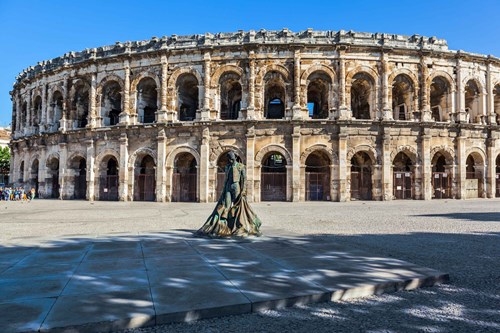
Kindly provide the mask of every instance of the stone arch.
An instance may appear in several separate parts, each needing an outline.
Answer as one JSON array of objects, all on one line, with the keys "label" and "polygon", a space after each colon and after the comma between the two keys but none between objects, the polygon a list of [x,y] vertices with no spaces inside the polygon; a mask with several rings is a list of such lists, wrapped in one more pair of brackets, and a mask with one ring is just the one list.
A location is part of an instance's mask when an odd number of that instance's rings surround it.
[{"label": "stone arch", "polygon": [[278,73],[281,74],[286,84],[291,82],[290,81],[290,75],[289,71],[284,65],[278,64],[270,64],[272,65],[267,65],[261,68],[258,73],[256,77],[255,84],[261,87],[264,83],[264,78],[266,74],[273,71]]},{"label": "stone arch", "polygon": [[391,163],[393,162],[397,155],[401,152],[405,153],[414,165],[419,164],[420,164],[420,160],[417,149],[413,147],[408,145],[403,145],[405,146],[399,146],[394,150],[391,153]]},{"label": "stone arch", "polygon": [[414,88],[418,88],[418,81],[419,83],[417,76],[409,69],[405,68],[401,68],[391,73],[391,74],[388,79],[388,87],[392,86],[394,79],[399,75],[404,75],[408,76],[412,83]]},{"label": "stone arch", "polygon": [[145,78],[150,78],[154,80],[158,89],[160,89],[161,85],[160,79],[159,78],[157,74],[150,70],[145,70],[136,75],[132,81],[130,87],[130,93],[132,94],[136,92],[137,92],[137,87],[140,81]]},{"label": "stone arch", "polygon": [[119,153],[116,151],[112,149],[105,149],[105,150],[98,154],[96,157],[94,166],[97,168],[97,172],[98,170],[100,165],[104,159],[105,158],[109,156],[111,156],[115,158],[117,162],[118,166],[119,169],[120,165],[120,162]]},{"label": "stone arch", "polygon": [[304,150],[300,157],[300,162],[301,166],[304,166],[309,155],[314,152],[319,151],[323,152],[324,153],[328,156],[330,160],[330,164],[332,164],[336,165],[339,163],[337,154],[333,151],[333,149],[328,148],[326,144],[315,144],[311,146],[310,146]]},{"label": "stone arch", "polygon": [[450,165],[454,165],[455,163],[455,154],[453,149],[447,146],[443,145],[439,146],[437,146],[431,149],[430,155],[431,157],[431,161],[435,159],[434,158],[437,153],[441,153],[445,158],[447,164]]},{"label": "stone arch", "polygon": [[184,74],[191,74],[195,76],[198,81],[199,84],[202,84],[204,82],[202,76],[199,72],[199,71],[191,67],[177,67],[173,72],[170,77],[168,81],[168,85],[166,86],[174,88],[179,77]]},{"label": "stone arch", "polygon": [[115,74],[108,74],[100,80],[97,86],[97,95],[99,95],[102,93],[102,89],[108,82],[115,81],[120,85],[120,88],[123,94],[124,88],[124,82],[122,78]]},{"label": "stone arch", "polygon": [[32,167],[34,161],[37,160],[38,160],[40,164],[40,158],[39,154],[35,154],[29,158],[29,162],[28,167],[31,168],[31,165]]},{"label": "stone arch", "polygon": [[354,76],[359,73],[364,73],[369,76],[372,80],[374,85],[375,85],[375,89],[378,85],[379,74],[371,67],[367,66],[358,66],[353,69],[347,73],[346,78],[346,86],[350,86],[351,83]]},{"label": "stone arch", "polygon": [[465,87],[469,81],[473,81],[477,86],[479,88],[479,92],[482,94],[485,94],[486,92],[486,87],[485,89],[486,84],[477,76],[472,74],[467,76],[462,80],[463,86],[464,87]]},{"label": "stone arch", "polygon": [[177,147],[169,153],[166,159],[166,164],[164,164],[168,167],[172,167],[173,169],[175,157],[179,154],[182,153],[189,153],[193,155],[196,160],[197,165],[199,166],[200,164],[200,156],[198,152],[193,148],[187,145],[183,145]]},{"label": "stone arch", "polygon": [[209,157],[210,165],[212,167],[217,167],[217,163],[220,157],[221,156],[225,153],[232,150],[233,151],[239,156],[244,164],[246,164],[246,156],[240,148],[234,145],[226,145],[222,146],[218,146],[214,151],[213,150]]},{"label": "stone arch", "polygon": [[67,159],[67,160],[69,163],[75,159],[76,158],[82,158],[86,160],[87,159],[86,154],[85,152],[81,151],[74,151]]},{"label": "stone arch", "polygon": [[130,168],[135,166],[135,163],[138,157],[142,157],[148,155],[149,155],[153,158],[155,165],[158,165],[157,154],[153,149],[146,147],[141,147],[136,150],[129,156],[128,163],[128,167]]},{"label": "stone arch", "polygon": [[379,165],[381,164],[379,158],[379,156],[375,148],[369,145],[359,145],[350,149],[349,150],[347,154],[347,162],[350,164],[353,157],[359,152],[365,152],[370,158],[373,165]]},{"label": "stone arch", "polygon": [[232,64],[226,64],[216,69],[211,78],[210,86],[211,88],[215,88],[219,85],[219,81],[222,76],[227,73],[233,73],[237,74],[240,78],[241,83],[243,87],[244,70],[239,67],[239,66]]},{"label": "stone arch", "polygon": [[285,147],[281,145],[275,144],[269,144],[259,150],[255,157],[255,166],[260,167],[263,159],[267,154],[275,151],[281,154],[285,157],[287,164],[287,166],[292,166],[292,160],[291,155]]},{"label": "stone arch", "polygon": [[336,75],[333,69],[330,67],[324,64],[314,64],[305,70],[302,74],[300,81],[300,85],[304,86],[307,85],[308,78],[315,72],[320,71],[318,72],[323,72],[329,76],[332,82],[332,84],[337,81],[336,80]]},{"label": "stone arch", "polygon": [[482,148],[478,147],[472,147],[466,151],[466,158],[470,156],[471,154],[474,160],[477,165],[484,166],[486,161],[486,154],[484,150]]},{"label": "stone arch", "polygon": [[50,160],[57,159],[60,161],[60,157],[59,153],[55,152],[53,152],[49,154],[46,158],[45,162],[45,166],[47,166],[47,164]]},{"label": "stone arch", "polygon": [[438,77],[442,77],[446,80],[449,85],[451,92],[453,92],[457,89],[455,89],[456,85],[454,78],[448,72],[439,70],[437,71],[433,71],[433,73],[427,78],[426,87],[426,88],[430,90],[430,86],[431,86],[433,80]]}]

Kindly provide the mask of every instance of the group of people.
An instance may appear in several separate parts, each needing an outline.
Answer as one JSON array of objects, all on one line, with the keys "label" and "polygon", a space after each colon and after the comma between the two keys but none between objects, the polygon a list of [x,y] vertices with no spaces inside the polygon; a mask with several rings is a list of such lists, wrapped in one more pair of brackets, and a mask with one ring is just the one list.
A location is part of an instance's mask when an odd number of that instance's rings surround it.
[{"label": "group of people", "polygon": [[31,188],[31,190],[26,190],[25,188],[21,187],[7,187],[3,188],[0,188],[0,200],[9,201],[30,201],[35,198],[35,194],[36,194],[35,188]]}]

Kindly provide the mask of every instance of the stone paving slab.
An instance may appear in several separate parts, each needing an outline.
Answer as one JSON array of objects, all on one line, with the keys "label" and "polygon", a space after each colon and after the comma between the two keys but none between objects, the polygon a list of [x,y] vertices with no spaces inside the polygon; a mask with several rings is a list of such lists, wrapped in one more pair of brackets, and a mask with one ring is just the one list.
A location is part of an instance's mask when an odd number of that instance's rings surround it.
[{"label": "stone paving slab", "polygon": [[386,258],[318,239],[270,230],[263,237],[243,239],[218,239],[196,238],[187,230],[138,235],[122,235],[94,238],[81,238],[62,241],[42,247],[21,248],[17,252],[14,247],[0,249],[0,332],[61,332],[67,330],[78,332],[93,332],[117,330],[173,322],[181,322],[226,315],[241,314],[314,302],[322,302],[401,290],[408,290],[448,281],[447,274],[392,258]]}]

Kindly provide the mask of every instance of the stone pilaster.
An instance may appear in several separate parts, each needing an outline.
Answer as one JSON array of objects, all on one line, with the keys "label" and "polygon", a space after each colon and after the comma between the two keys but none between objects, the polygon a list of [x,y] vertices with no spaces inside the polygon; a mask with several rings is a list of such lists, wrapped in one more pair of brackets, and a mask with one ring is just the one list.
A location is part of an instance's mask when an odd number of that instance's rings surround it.
[{"label": "stone pilaster", "polygon": [[208,127],[203,129],[200,151],[199,181],[200,188],[199,193],[199,202],[209,202],[209,158],[210,148],[209,143],[210,139],[210,135]]},{"label": "stone pilaster", "polygon": [[390,128],[384,128],[384,132],[382,140],[382,196],[385,201],[393,199],[393,190],[392,185],[393,181],[392,176],[391,146]]},{"label": "stone pilaster", "polygon": [[255,201],[254,193],[255,167],[255,133],[254,126],[252,126],[247,129],[246,138],[246,168],[247,182],[246,186],[247,190],[247,199],[251,202]]},{"label": "stone pilaster", "polygon": [[94,141],[91,139],[86,142],[87,143],[86,154],[86,165],[87,173],[86,177],[87,181],[87,188],[86,199],[90,201],[94,201],[95,197],[95,176],[96,178],[95,171],[95,148]]},{"label": "stone pilaster", "polygon": [[389,100],[389,89],[390,89],[388,81],[389,72],[389,68],[387,58],[387,54],[384,52],[382,52],[381,64],[382,72],[382,120],[393,120],[393,113],[391,108],[391,104]]},{"label": "stone pilaster", "polygon": [[[256,118],[255,111],[255,57],[255,53],[253,50],[249,52],[249,65],[248,88],[248,99],[247,116],[247,120],[253,120]],[[248,198],[250,196],[248,192]]]},{"label": "stone pilaster", "polygon": [[421,121],[427,122],[432,121],[432,115],[430,105],[430,88],[428,84],[429,76],[429,70],[427,66],[427,57],[422,56],[420,60],[421,80],[422,78],[421,87],[422,87],[421,91],[422,95],[421,116]]},{"label": "stone pilaster", "polygon": [[203,93],[203,106],[201,110],[200,119],[198,120],[205,121],[210,120],[210,75],[211,57],[209,52],[204,52],[204,62]]},{"label": "stone pilaster", "polygon": [[467,140],[466,133],[464,133],[462,129],[457,138],[457,148],[456,152],[457,162],[457,177],[458,175],[457,183],[458,187],[457,192],[457,197],[461,199],[466,199],[466,157],[467,159],[466,152],[466,142]]},{"label": "stone pilaster", "polygon": [[[296,120],[305,118],[302,113],[302,108],[300,104],[300,64],[301,60],[300,53],[300,49],[296,49],[294,52],[294,83],[293,81],[294,87],[294,104],[292,108],[292,119]],[[294,197],[295,199],[295,194]]]},{"label": "stone pilaster", "polygon": [[487,101],[486,99],[487,119],[487,124],[495,125],[497,124],[495,111],[494,106],[494,85],[492,81],[493,80],[492,75],[492,66],[491,62],[488,62],[487,65],[486,88],[487,92],[486,97]]},{"label": "stone pilaster", "polygon": [[166,202],[166,170],[165,166],[166,156],[166,139],[165,130],[161,129],[158,134],[157,139],[157,154],[156,177],[156,202]]},{"label": "stone pilaster", "polygon": [[23,160],[24,158],[24,165],[22,182],[25,183],[30,180],[31,175],[29,174],[31,166],[29,165],[30,163],[29,155],[27,146],[22,149],[23,150],[22,157]]},{"label": "stone pilaster", "polygon": [[350,198],[350,193],[348,193],[347,180],[347,175],[350,171],[347,166],[350,165],[350,161],[347,161],[347,152],[348,148],[347,146],[348,138],[348,134],[343,131],[341,127],[341,131],[339,135],[339,150],[338,154],[339,162],[338,174],[339,184],[338,190],[339,196],[339,201],[342,202],[348,201]]},{"label": "stone pilaster", "polygon": [[167,119],[167,88],[168,82],[167,78],[168,72],[168,61],[167,57],[164,53],[161,57],[161,78],[160,97],[160,103],[161,101],[160,109],[156,113],[156,121],[159,123],[164,123]]},{"label": "stone pilaster", "polygon": [[[40,154],[38,174],[39,192],[40,193],[42,194],[41,197],[49,197],[47,190],[46,177],[47,179],[46,160],[46,147],[42,145],[38,147]],[[25,161],[25,167],[27,167],[29,171],[28,170],[25,174],[29,173],[28,177],[32,177],[30,175],[31,166],[30,165],[26,166],[27,163]]]},{"label": "stone pilaster", "polygon": [[[97,95],[97,80],[96,75],[94,72],[91,77],[91,82],[89,98],[90,100],[90,109],[88,123],[87,127],[93,128],[97,127],[97,118],[98,120],[96,103]],[[100,123],[99,126],[101,125]]]},{"label": "stone pilaster", "polygon": [[129,60],[125,60],[124,63],[124,75],[123,100],[123,109],[119,116],[119,121],[120,125],[125,125],[129,124],[130,116],[130,65]]},{"label": "stone pilaster", "polygon": [[432,200],[432,169],[430,152],[431,148],[431,137],[429,128],[424,128],[423,133],[420,144],[421,144],[420,151],[422,161],[421,166],[422,187],[423,197],[424,200]]},{"label": "stone pilaster", "polygon": [[487,141],[487,154],[486,177],[486,196],[489,198],[495,198],[496,190],[496,181],[497,183],[496,174],[496,157],[495,153],[498,139],[493,138],[489,138]]},{"label": "stone pilaster", "polygon": [[42,106],[41,115],[38,116],[41,118],[39,125],[39,132],[41,133],[45,132],[49,125],[47,122],[48,104],[49,104],[47,100],[47,85],[45,81],[46,80],[42,80]]},{"label": "stone pilaster", "polygon": [[128,197],[128,180],[129,176],[128,163],[128,137],[124,132],[120,137],[119,141],[120,143],[120,150],[119,173],[119,201],[127,201]]},{"label": "stone pilaster", "polygon": [[350,106],[347,105],[346,78],[345,60],[343,57],[344,52],[342,50],[339,54],[339,76],[340,98],[340,104],[338,114],[338,119],[343,120],[352,119],[352,110],[350,110]]},{"label": "stone pilaster", "polygon": [[292,172],[292,201],[297,202],[295,201],[300,201],[300,195],[301,173],[300,157],[301,151],[301,139],[300,126],[296,126],[293,128],[292,141],[292,161],[293,165]]},{"label": "stone pilaster", "polygon": [[459,59],[457,59],[456,70],[456,82],[457,86],[456,93],[456,101],[457,115],[456,120],[460,123],[467,123],[467,115],[465,111],[465,88],[462,82],[462,61]]},{"label": "stone pilaster", "polygon": [[66,179],[67,167],[67,144],[63,142],[59,144],[59,195],[59,199],[65,199],[69,198],[69,193],[67,193]]}]

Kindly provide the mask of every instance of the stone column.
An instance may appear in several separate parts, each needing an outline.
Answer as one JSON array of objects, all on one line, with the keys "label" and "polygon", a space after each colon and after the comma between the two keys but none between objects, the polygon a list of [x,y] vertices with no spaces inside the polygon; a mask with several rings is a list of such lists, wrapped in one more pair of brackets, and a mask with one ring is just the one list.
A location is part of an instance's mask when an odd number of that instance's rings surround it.
[{"label": "stone column", "polygon": [[487,141],[487,154],[486,159],[487,157],[486,173],[487,171],[486,178],[486,194],[488,198],[495,198],[496,190],[496,158],[495,154],[496,148],[496,144],[497,140],[493,138],[489,138]]},{"label": "stone column", "polygon": [[390,128],[384,128],[384,131],[382,143],[382,197],[385,201],[393,199],[393,194],[392,181],[393,183],[392,174],[391,143]]},{"label": "stone column", "polygon": [[[22,155],[22,159],[24,159],[25,164],[24,162],[23,177],[22,182],[25,183],[29,180],[31,175],[30,173],[31,165],[29,165],[30,161],[27,147],[23,147],[25,148],[22,148],[23,152]],[[39,170],[43,162],[39,161]]]},{"label": "stone column", "polygon": [[350,197],[350,193],[348,193],[347,182],[347,174],[351,171],[348,168],[348,163],[350,166],[350,161],[347,161],[347,149],[348,135],[345,128],[341,128],[339,135],[339,150],[338,155],[339,161],[338,176],[339,182],[338,193],[339,201],[342,202],[348,201]]},{"label": "stone column", "polygon": [[429,128],[423,128],[423,134],[421,140],[421,167],[422,186],[423,198],[425,200],[432,200],[432,169],[430,152],[431,148],[430,144],[431,136]]},{"label": "stone column", "polygon": [[300,201],[300,195],[301,173],[300,157],[301,149],[301,141],[300,126],[294,126],[293,130],[292,139],[292,161],[293,165],[292,170],[292,201],[297,202],[295,201]]},{"label": "stone column", "polygon": [[462,132],[462,129],[457,138],[457,149],[456,153],[457,159],[457,177],[458,189],[457,194],[458,198],[463,199],[467,198],[466,197],[466,151],[467,133]]},{"label": "stone column", "polygon": [[387,56],[385,52],[382,52],[381,66],[382,68],[382,99],[383,103],[382,108],[382,120],[393,120],[393,114],[390,103],[389,98],[389,89],[390,89],[388,81],[389,72],[389,68],[387,60]]},{"label": "stone column", "polygon": [[166,170],[165,166],[166,156],[166,139],[165,130],[161,129],[158,134],[157,139],[157,154],[156,177],[156,202],[165,202],[166,198],[165,190],[166,188]]},{"label": "stone column", "polygon": [[39,132],[41,133],[45,132],[48,126],[47,121],[48,104],[47,101],[47,85],[44,79],[42,82],[43,86],[42,87],[42,108],[40,118],[39,128]]},{"label": "stone column", "polygon": [[128,197],[128,179],[129,175],[128,164],[128,140],[127,136],[124,132],[120,137],[119,141],[120,143],[120,150],[119,173],[119,201],[127,201]]},{"label": "stone column", "polygon": [[[96,74],[92,72],[91,80],[91,84],[89,97],[90,101],[90,109],[88,123],[87,127],[93,128],[97,127],[97,121],[98,117],[97,116],[96,103],[97,95],[96,97],[97,91],[97,81]],[[100,123],[99,126],[101,125]]]},{"label": "stone column", "polygon": [[[256,118],[255,111],[255,53],[253,50],[249,52],[249,66],[248,89],[249,92],[248,97],[247,120],[253,120]],[[250,194],[251,193],[247,192],[247,197],[250,198]]]},{"label": "stone column", "polygon": [[466,123],[467,121],[467,116],[465,110],[465,87],[463,87],[462,81],[461,64],[461,60],[457,58],[456,71],[456,81],[457,87],[456,92],[457,122]]},{"label": "stone column", "polygon": [[[301,59],[300,54],[300,49],[296,49],[294,52],[294,80],[293,78],[294,84],[294,104],[292,108],[292,119],[297,120],[303,118],[301,105],[300,104],[300,63]],[[294,195],[294,202],[295,200],[295,193]]]},{"label": "stone column", "polygon": [[124,63],[124,78],[123,97],[123,109],[119,116],[120,120],[119,118],[120,125],[126,125],[129,123],[130,115],[130,65],[129,60],[125,60]]},{"label": "stone column", "polygon": [[30,135],[31,133],[32,119],[32,115],[33,113],[31,108],[32,96],[32,91],[29,91],[28,95],[26,115],[26,124],[24,128],[24,135]]},{"label": "stone column", "polygon": [[15,101],[16,105],[16,120],[15,137],[17,137],[21,134],[20,133],[24,126],[24,124],[21,124],[21,114],[22,112],[21,107],[22,109],[21,102],[21,98],[18,91],[18,93]]},{"label": "stone column", "polygon": [[200,196],[199,198],[200,202],[209,202],[209,160],[210,148],[209,144],[210,138],[210,134],[207,126],[203,131],[200,150],[200,161],[199,172],[200,190],[199,192]]},{"label": "stone column", "polygon": [[59,179],[59,199],[63,200],[69,196],[69,193],[65,193],[67,192],[66,180],[67,164],[67,144],[63,142],[59,144]]},{"label": "stone column", "polygon": [[350,110],[350,106],[347,105],[346,78],[345,60],[343,57],[344,51],[339,51],[339,73],[340,103],[338,117],[339,120],[346,120],[352,118],[352,110]]},{"label": "stone column", "polygon": [[247,182],[246,186],[247,190],[247,199],[251,202],[255,202],[254,191],[255,167],[255,133],[254,126],[252,126],[247,129],[246,138],[246,168]]},{"label": "stone column", "polygon": [[95,150],[94,141],[90,138],[87,142],[86,156],[87,168],[87,176],[86,174],[87,182],[87,189],[86,198],[90,201],[94,201],[95,197]]},{"label": "stone column", "polygon": [[427,65],[427,57],[422,56],[420,61],[421,77],[422,81],[421,86],[422,87],[421,92],[422,96],[421,115],[421,121],[427,122],[432,121],[432,115],[430,107],[430,103],[429,99],[430,93],[430,87],[428,86],[429,72]]},{"label": "stone column", "polygon": [[161,80],[160,95],[160,99],[161,103],[160,108],[156,113],[156,121],[159,123],[165,122],[167,119],[167,86],[168,82],[167,78],[168,72],[168,61],[167,57],[164,53],[161,57]]},{"label": "stone column", "polygon": [[[38,147],[40,154],[39,164],[38,175],[39,189],[39,193],[41,192],[44,198],[48,197],[46,189],[47,189],[46,178],[46,146],[42,145]],[[25,166],[29,171],[25,172],[25,176],[27,173],[29,178],[31,174],[31,166],[26,164],[25,162]]]},{"label": "stone column", "polygon": [[211,57],[209,52],[204,52],[204,63],[203,92],[204,90],[203,99],[203,107],[201,111],[200,120],[205,121],[210,120],[210,75]]}]

